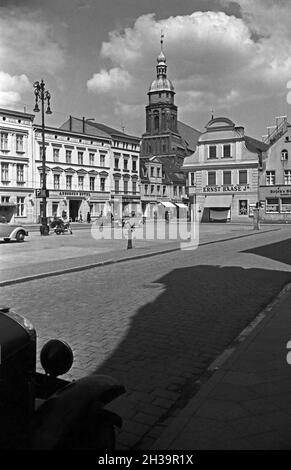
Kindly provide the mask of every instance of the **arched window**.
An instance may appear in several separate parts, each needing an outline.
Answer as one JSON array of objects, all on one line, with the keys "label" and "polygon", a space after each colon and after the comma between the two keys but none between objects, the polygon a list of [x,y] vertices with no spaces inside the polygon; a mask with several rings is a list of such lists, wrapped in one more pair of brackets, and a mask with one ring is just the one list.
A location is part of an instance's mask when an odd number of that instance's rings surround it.
[{"label": "arched window", "polygon": [[281,160],[285,161],[288,160],[288,151],[285,149],[284,148],[281,152]]},{"label": "arched window", "polygon": [[159,116],[156,115],[154,118],[154,128],[155,130],[159,130]]}]

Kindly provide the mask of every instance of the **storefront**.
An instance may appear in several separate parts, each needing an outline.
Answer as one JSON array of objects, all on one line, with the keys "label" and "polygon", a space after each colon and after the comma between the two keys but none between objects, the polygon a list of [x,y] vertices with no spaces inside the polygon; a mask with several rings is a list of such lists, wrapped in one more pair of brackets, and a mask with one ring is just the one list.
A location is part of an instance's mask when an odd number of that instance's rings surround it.
[{"label": "storefront", "polygon": [[260,220],[264,222],[279,223],[291,223],[291,185],[274,185],[270,186],[260,186]]}]

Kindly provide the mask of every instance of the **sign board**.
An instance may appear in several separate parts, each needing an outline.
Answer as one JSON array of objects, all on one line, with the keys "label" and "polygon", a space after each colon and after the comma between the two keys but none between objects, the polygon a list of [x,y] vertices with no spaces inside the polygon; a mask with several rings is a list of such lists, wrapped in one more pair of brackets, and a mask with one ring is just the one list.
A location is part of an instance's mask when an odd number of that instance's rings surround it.
[{"label": "sign board", "polygon": [[216,192],[243,192],[249,190],[250,188],[248,184],[244,185],[232,185],[212,186],[207,186],[203,187],[203,192],[209,193]]},{"label": "sign board", "polygon": [[36,189],[35,192],[36,198],[41,198],[45,197],[48,198],[49,196],[49,190],[40,189]]}]

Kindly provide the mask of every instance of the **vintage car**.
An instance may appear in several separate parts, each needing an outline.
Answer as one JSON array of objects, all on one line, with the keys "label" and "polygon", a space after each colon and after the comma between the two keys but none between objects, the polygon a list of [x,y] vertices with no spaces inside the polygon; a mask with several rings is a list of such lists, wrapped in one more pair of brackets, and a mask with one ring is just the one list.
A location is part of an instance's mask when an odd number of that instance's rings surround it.
[{"label": "vintage car", "polygon": [[7,221],[5,217],[1,216],[0,217],[0,240],[8,241],[13,240],[20,242],[24,241],[26,235],[28,237],[28,233],[26,229],[22,226],[17,224],[9,223]]}]

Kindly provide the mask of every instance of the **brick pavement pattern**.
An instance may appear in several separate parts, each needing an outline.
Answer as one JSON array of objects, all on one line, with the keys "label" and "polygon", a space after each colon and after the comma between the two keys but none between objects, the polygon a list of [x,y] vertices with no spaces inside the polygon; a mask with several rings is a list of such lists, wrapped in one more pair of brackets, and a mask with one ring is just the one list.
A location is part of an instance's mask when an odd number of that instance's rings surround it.
[{"label": "brick pavement pattern", "polygon": [[[289,237],[289,230],[283,229],[277,232],[201,247],[193,252],[178,252],[147,259],[49,278],[1,288],[1,300],[33,322],[37,330],[39,338],[39,349],[51,336],[67,340],[74,350],[75,363],[69,376],[77,378],[90,373],[109,374],[119,379],[127,387],[127,393],[111,404],[110,408],[120,413],[124,420],[124,426],[118,437],[118,449],[149,447],[169,423],[179,408],[185,405],[195,387],[195,383],[205,369],[286,283],[291,280],[291,267],[280,260],[243,251],[269,243],[275,238],[279,243]],[[241,417],[239,410],[235,410],[236,416]]]}]

